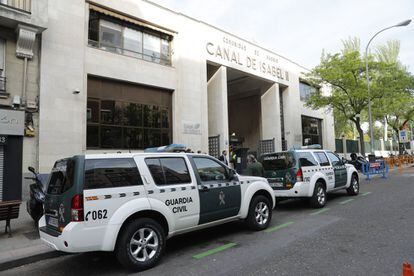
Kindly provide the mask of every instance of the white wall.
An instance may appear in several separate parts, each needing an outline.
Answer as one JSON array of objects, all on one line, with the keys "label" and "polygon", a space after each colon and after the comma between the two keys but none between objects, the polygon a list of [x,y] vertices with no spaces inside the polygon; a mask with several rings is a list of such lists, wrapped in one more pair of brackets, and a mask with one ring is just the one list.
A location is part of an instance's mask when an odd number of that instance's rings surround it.
[{"label": "white wall", "polygon": [[[49,14],[48,28],[43,34],[40,85],[40,105],[39,166],[41,172],[49,172],[56,159],[82,153],[86,129],[86,101],[84,61],[85,43],[85,0],[72,0],[70,1],[49,1],[48,16]],[[72,93],[76,89],[80,89],[81,93],[77,96]]]},{"label": "white wall", "polygon": [[220,135],[220,152],[223,150],[228,150],[228,142],[229,136],[228,129],[227,89],[227,82],[226,67],[221,66],[217,71],[211,78],[208,83],[208,132],[209,136],[213,136]]},{"label": "white wall", "polygon": [[271,139],[275,138],[275,150],[278,151],[282,150],[281,138],[280,111],[279,88],[278,84],[274,84],[271,88],[269,88],[266,92],[261,98],[261,108],[262,126],[261,124],[262,139]]}]

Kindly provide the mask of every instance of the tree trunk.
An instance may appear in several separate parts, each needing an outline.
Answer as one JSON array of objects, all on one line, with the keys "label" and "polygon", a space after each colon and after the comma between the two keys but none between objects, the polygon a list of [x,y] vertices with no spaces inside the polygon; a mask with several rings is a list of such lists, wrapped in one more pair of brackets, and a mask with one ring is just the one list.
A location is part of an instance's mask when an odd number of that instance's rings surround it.
[{"label": "tree trunk", "polygon": [[361,148],[360,149],[361,155],[365,157],[365,148],[364,139],[364,135],[363,131],[361,127],[360,120],[361,119],[357,118],[356,119],[354,122],[357,129],[359,135],[359,139]]}]

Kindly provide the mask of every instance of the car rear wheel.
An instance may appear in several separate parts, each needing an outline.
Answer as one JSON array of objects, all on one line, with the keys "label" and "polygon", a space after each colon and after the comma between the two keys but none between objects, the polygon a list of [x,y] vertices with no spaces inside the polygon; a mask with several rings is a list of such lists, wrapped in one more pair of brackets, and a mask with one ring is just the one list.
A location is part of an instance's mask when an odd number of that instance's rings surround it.
[{"label": "car rear wheel", "polygon": [[321,182],[317,182],[315,186],[313,194],[311,198],[310,199],[310,203],[312,207],[317,208],[323,208],[326,204],[327,199],[327,195],[326,190],[324,186]]},{"label": "car rear wheel", "polygon": [[353,196],[358,195],[359,191],[359,182],[358,177],[354,174],[353,174],[351,179],[351,183],[349,188],[347,188],[347,194]]},{"label": "car rear wheel", "polygon": [[115,251],[118,261],[125,267],[131,270],[140,271],[153,267],[160,259],[165,247],[165,235],[163,230],[159,223],[152,219],[146,218],[141,218],[131,222],[127,225],[125,227],[121,233]]},{"label": "car rear wheel", "polygon": [[269,226],[272,215],[272,205],[267,197],[262,195],[254,196],[250,203],[248,216],[246,220],[249,227],[253,230],[259,231],[265,229]]}]

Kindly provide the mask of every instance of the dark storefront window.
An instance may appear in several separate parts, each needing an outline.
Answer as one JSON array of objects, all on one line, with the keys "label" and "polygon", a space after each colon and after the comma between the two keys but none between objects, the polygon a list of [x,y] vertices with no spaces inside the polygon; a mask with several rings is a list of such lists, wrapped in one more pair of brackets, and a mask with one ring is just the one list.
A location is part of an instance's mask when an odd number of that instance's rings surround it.
[{"label": "dark storefront window", "polygon": [[315,118],[304,116],[302,116],[302,127],[303,145],[309,145],[318,144],[322,146],[323,146],[321,124],[322,120]]},{"label": "dark storefront window", "polygon": [[172,124],[171,120],[172,114],[172,91],[164,89],[95,77],[88,76],[87,89],[88,96],[86,113],[87,121],[87,135],[86,140],[88,149],[142,149],[167,145],[171,143]]},{"label": "dark storefront window", "polygon": [[112,101],[89,98],[87,106],[87,147],[90,148],[143,149],[149,147],[153,147],[170,144],[170,113],[168,108],[159,106],[125,102],[119,101]]}]

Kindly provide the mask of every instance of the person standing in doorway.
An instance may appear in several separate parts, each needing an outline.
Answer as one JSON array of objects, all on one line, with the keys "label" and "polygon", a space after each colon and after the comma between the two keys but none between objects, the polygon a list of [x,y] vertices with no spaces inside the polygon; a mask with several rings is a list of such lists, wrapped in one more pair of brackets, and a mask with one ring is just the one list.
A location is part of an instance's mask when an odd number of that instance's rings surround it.
[{"label": "person standing in doorway", "polygon": [[258,176],[263,177],[264,175],[264,170],[262,164],[259,162],[257,160],[254,155],[250,154],[247,157],[247,164],[248,162],[247,169],[247,174],[251,176]]},{"label": "person standing in doorway", "polygon": [[227,152],[228,151],[224,150],[223,149],[222,154],[223,155],[219,156],[219,160],[221,161],[228,166]]}]

